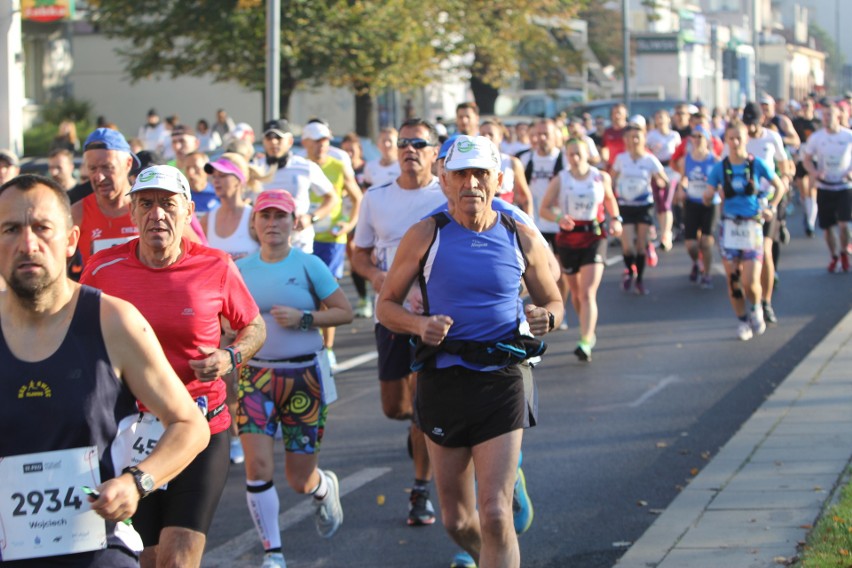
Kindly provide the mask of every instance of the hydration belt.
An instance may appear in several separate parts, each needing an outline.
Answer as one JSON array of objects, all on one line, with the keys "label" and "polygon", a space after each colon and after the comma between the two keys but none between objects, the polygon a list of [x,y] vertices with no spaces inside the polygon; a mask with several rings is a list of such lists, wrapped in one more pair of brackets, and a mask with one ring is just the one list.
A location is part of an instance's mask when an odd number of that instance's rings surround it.
[{"label": "hydration belt", "polygon": [[420,337],[412,337],[411,342],[415,348],[414,361],[410,367],[414,371],[434,368],[435,355],[442,352],[460,356],[465,362],[486,367],[496,366],[501,367],[519,363],[529,358],[542,355],[546,350],[546,344],[542,340],[517,333],[513,338],[505,341],[490,343],[460,340],[445,340],[440,345],[434,346],[423,343]]}]

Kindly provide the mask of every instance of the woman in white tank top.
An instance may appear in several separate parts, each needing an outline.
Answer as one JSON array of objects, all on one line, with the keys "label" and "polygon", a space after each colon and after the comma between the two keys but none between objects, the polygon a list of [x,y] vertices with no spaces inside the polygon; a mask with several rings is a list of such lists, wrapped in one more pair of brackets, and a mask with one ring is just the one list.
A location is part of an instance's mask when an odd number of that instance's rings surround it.
[{"label": "woman in white tank top", "polygon": [[247,164],[240,154],[226,153],[217,160],[205,165],[205,169],[211,177],[214,189],[221,202],[220,206],[212,210],[205,217],[202,224],[210,247],[225,251],[235,260],[257,251],[259,246],[250,233],[251,206],[243,197],[249,173]]}]

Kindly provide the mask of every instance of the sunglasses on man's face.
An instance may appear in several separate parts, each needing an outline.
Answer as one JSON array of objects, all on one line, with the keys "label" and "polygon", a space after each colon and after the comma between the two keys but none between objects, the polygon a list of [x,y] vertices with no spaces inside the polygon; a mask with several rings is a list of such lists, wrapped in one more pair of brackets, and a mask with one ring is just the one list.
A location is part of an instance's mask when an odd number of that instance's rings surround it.
[{"label": "sunglasses on man's face", "polygon": [[283,139],[283,137],[275,133],[269,133],[264,135],[265,140],[279,140]]},{"label": "sunglasses on man's face", "polygon": [[396,144],[398,149],[403,149],[410,145],[416,150],[420,150],[426,147],[430,147],[435,145],[422,138],[399,138]]}]

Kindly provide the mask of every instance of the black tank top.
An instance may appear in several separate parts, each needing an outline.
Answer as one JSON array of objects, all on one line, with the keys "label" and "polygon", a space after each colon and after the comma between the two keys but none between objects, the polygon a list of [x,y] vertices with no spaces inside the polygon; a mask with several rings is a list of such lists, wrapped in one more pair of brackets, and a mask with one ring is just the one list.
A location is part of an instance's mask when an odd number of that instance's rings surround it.
[{"label": "black tank top", "polygon": [[109,448],[116,435],[118,423],[125,417],[136,412],[134,397],[124,383],[116,377],[109,360],[100,325],[100,290],[82,285],[68,332],[57,351],[40,362],[27,362],[17,359],[10,351],[4,336],[0,332],[0,399],[3,408],[0,417],[0,457],[47,451],[93,446],[98,447],[101,481],[116,477]]}]

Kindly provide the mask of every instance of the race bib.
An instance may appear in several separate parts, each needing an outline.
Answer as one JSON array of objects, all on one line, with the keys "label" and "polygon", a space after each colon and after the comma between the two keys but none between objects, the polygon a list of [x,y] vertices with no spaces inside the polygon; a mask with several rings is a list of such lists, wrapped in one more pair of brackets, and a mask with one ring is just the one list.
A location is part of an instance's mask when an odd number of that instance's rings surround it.
[{"label": "race bib", "polygon": [[[137,466],[150,455],[165,431],[163,425],[156,416],[149,412],[142,412],[125,417],[118,425],[118,432],[111,446],[113,462],[117,473],[127,467]],[[166,489],[167,485],[163,485],[160,489]]]},{"label": "race bib", "polygon": [[5,561],[87,552],[106,548],[107,540],[104,520],[91,509],[81,486],[95,487],[100,484],[98,452],[94,446],[0,458],[0,477],[3,481],[0,491],[0,560]]},{"label": "race bib", "polygon": [[376,249],[377,261],[377,267],[381,270],[387,272],[390,268],[393,262],[398,247],[393,246],[380,249]]},{"label": "race bib", "polygon": [[702,200],[707,187],[707,183],[703,180],[696,180],[690,179],[686,187],[686,191],[687,195],[690,199],[697,200]]},{"label": "race bib", "polygon": [[840,182],[845,172],[845,168],[843,168],[843,161],[842,156],[831,155],[824,156],[823,164],[824,180],[831,182]]},{"label": "race bib", "polygon": [[646,179],[639,177],[620,177],[618,183],[618,191],[620,196],[626,201],[637,201],[647,195],[650,189],[649,183]]},{"label": "race bib", "polygon": [[595,219],[596,215],[596,203],[594,193],[581,193],[575,194],[571,193],[568,202],[568,212],[569,216],[576,220],[590,221]]},{"label": "race bib", "polygon": [[759,250],[763,245],[763,235],[762,226],[753,219],[742,220],[730,219],[725,219],[723,224],[724,230],[723,236],[724,248],[729,249],[748,251],[754,251]]}]

